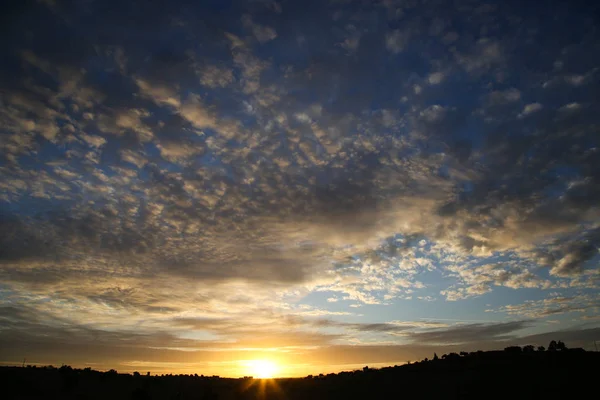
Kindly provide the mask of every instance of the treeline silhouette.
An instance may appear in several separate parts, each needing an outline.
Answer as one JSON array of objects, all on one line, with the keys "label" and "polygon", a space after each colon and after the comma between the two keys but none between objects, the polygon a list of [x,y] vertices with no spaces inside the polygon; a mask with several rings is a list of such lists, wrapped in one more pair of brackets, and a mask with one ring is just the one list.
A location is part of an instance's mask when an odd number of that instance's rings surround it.
[{"label": "treeline silhouette", "polygon": [[284,378],[272,380],[263,380],[246,377],[236,379],[199,375],[152,375],[148,373],[119,374],[116,370],[101,372],[90,368],[78,369],[65,365],[58,368],[52,366],[0,367],[1,399],[108,399],[112,400],[189,399],[199,400],[246,399],[400,399],[416,398],[471,399],[489,398],[498,399],[536,399],[597,398],[597,380],[600,363],[600,353],[568,348],[562,341],[551,341],[547,350],[542,346],[510,346],[501,351],[485,351],[450,353],[399,366],[374,369],[367,366],[360,370],[330,374],[310,375],[304,378]]}]

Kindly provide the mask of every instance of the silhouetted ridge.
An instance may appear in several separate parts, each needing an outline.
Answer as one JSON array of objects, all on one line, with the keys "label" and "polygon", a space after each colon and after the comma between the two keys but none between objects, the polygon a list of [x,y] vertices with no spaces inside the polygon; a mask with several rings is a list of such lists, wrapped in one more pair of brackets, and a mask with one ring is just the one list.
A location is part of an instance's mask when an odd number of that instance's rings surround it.
[{"label": "silhouetted ridge", "polygon": [[114,369],[104,372],[95,371],[90,368],[76,369],[65,365],[59,368],[50,366],[2,367],[0,373],[5,399],[126,399],[139,400],[162,399],[325,399],[428,398],[461,399],[469,398],[522,399],[542,398],[547,399],[578,398],[592,390],[600,363],[600,353],[568,348],[562,341],[551,341],[547,350],[542,346],[510,346],[501,351],[485,351],[451,353],[403,365],[376,369],[366,366],[361,370],[331,374],[310,375],[304,378],[284,378],[273,380],[256,380],[251,377],[233,379],[199,375],[153,375],[146,373],[120,374]]}]

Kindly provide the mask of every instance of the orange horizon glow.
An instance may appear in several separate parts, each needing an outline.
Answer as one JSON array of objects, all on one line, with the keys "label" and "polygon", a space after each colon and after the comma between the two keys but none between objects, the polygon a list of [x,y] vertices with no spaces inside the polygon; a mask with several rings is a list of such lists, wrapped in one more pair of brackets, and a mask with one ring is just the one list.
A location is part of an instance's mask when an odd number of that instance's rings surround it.
[{"label": "orange horizon glow", "polygon": [[[339,364],[325,364],[289,363],[281,359],[258,357],[253,359],[227,361],[219,366],[215,364],[193,363],[165,362],[134,362],[122,364],[111,365],[92,363],[63,363],[74,368],[82,369],[89,367],[98,371],[108,371],[114,368],[118,373],[131,374],[135,372],[145,375],[149,372],[151,376],[156,376],[173,374],[213,376],[218,376],[222,378],[236,379],[250,376],[256,380],[268,380],[288,378],[299,378],[311,375],[316,376],[320,374],[339,373],[345,371],[361,370],[365,365],[373,369],[405,364],[405,362],[386,362]],[[59,367],[63,362],[37,362],[33,361],[26,361],[26,365],[34,365],[38,367],[49,366]],[[22,362],[0,362],[4,366],[22,366]]]}]

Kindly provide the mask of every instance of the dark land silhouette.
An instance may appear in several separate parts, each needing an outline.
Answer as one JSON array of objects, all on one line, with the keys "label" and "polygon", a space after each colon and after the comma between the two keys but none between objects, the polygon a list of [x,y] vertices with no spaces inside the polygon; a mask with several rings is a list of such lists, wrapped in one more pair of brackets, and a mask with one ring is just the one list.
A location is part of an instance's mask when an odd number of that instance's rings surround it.
[{"label": "dark land silhouette", "polygon": [[5,399],[108,399],[112,400],[185,399],[311,399],[409,399],[413,398],[440,399],[565,399],[598,398],[598,374],[600,370],[600,353],[568,348],[561,342],[552,341],[547,350],[541,346],[508,347],[503,350],[453,353],[445,354],[409,364],[378,369],[365,367],[361,370],[333,374],[309,376],[303,378],[255,379],[248,377],[236,379],[197,375],[178,375],[120,374],[114,370],[103,372],[87,369],[74,369],[69,366],[55,367],[0,367],[1,397]]}]

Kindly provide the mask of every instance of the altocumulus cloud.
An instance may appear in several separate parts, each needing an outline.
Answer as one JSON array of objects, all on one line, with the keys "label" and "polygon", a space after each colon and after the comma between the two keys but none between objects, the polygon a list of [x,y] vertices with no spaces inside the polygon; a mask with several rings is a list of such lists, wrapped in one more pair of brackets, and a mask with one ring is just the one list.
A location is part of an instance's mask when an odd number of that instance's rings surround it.
[{"label": "altocumulus cloud", "polygon": [[[524,10],[512,2],[483,4],[473,1],[298,2],[234,1],[226,7],[216,2],[76,2],[55,0],[5,5],[2,42],[6,55],[0,76],[0,303],[2,363],[18,361],[31,348],[42,362],[55,362],[58,353],[75,363],[96,362],[104,365],[171,367],[193,352],[193,368],[207,368],[221,361],[243,358],[242,351],[274,350],[296,353],[298,360],[325,365],[349,363],[393,362],[426,355],[431,349],[489,348],[523,340],[547,340],[557,321],[578,344],[597,334],[600,231],[600,142],[597,134],[600,86],[598,28],[590,5],[579,4]],[[455,311],[461,301],[469,313]]]}]

